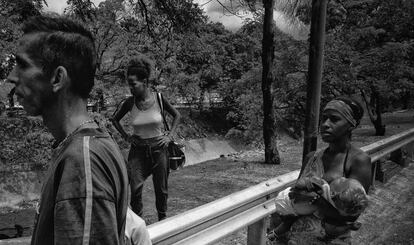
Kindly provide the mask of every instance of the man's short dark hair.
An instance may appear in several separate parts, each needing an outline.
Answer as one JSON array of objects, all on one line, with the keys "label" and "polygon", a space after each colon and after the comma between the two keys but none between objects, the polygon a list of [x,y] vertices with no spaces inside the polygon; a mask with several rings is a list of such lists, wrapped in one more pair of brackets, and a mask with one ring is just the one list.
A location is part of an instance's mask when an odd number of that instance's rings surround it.
[{"label": "man's short dark hair", "polygon": [[55,69],[59,66],[65,67],[71,80],[71,91],[83,98],[87,98],[94,84],[94,78],[96,67],[96,54],[93,36],[89,30],[79,23],[64,17],[54,17],[38,16],[29,19],[22,27],[24,34],[41,33],[36,40],[28,47],[27,51],[31,58],[41,65],[46,75],[50,76]]}]

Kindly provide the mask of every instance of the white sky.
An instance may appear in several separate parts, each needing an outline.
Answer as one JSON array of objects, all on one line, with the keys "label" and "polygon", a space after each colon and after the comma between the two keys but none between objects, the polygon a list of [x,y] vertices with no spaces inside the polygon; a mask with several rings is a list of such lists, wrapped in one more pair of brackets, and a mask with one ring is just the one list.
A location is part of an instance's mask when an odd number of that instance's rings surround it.
[{"label": "white sky", "polygon": [[[252,16],[249,14],[245,14],[242,18],[229,14],[224,14],[224,10],[222,6],[215,0],[195,0],[193,1],[201,5],[203,9],[206,13],[210,20],[214,22],[221,22],[227,29],[232,30],[236,30],[241,27],[243,22],[243,18],[247,18]],[[279,12],[275,11],[274,14],[274,18],[276,22],[276,26],[283,31],[289,33],[294,37],[300,39],[307,37],[307,30],[309,29],[303,26],[299,26],[299,28],[294,28],[287,26],[284,17]],[[60,13],[62,13],[64,9],[67,5],[66,0],[46,0],[48,5],[44,10]],[[91,0],[97,5],[104,0]],[[222,3],[229,3],[229,1],[225,0],[221,0]]]},{"label": "white sky", "polygon": [[[239,17],[232,15],[223,15],[223,8],[214,0],[211,1],[207,0],[194,0],[195,2],[200,4],[203,8],[206,13],[209,17],[211,21],[217,22],[221,22],[227,28],[231,30],[237,29],[242,25],[243,19]],[[58,13],[62,13],[65,7],[67,7],[67,0],[46,0],[48,6],[44,10]],[[97,5],[104,0],[91,0]]]},{"label": "white sky", "polygon": [[[223,24],[227,29],[233,30],[238,29],[242,24],[243,20],[239,17],[235,16],[229,16],[223,15],[223,11],[219,11],[218,7],[222,7],[214,0],[213,0],[203,6],[203,9],[212,21],[224,23]],[[67,0],[46,0],[48,6],[44,10],[53,12],[60,13],[59,14],[63,12],[65,7],[67,7]],[[210,0],[194,0],[201,5],[209,1]],[[97,5],[104,0],[91,0]]]},{"label": "white sky", "polygon": [[[64,8],[67,6],[67,0],[46,0],[47,4],[49,5],[45,7],[45,8],[46,11],[50,11],[55,12],[60,14],[63,13]],[[104,0],[93,0],[91,1],[95,3],[95,5],[97,5]]]}]

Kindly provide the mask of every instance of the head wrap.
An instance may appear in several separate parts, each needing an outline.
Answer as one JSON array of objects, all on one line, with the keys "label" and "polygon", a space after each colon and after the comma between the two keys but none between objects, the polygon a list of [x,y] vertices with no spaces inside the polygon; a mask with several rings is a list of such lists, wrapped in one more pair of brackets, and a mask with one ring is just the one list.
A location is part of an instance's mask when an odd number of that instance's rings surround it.
[{"label": "head wrap", "polygon": [[324,111],[329,109],[337,111],[340,115],[344,117],[353,127],[356,127],[358,124],[356,120],[353,115],[354,115],[353,111],[350,106],[343,101],[341,100],[332,100],[325,106]]}]

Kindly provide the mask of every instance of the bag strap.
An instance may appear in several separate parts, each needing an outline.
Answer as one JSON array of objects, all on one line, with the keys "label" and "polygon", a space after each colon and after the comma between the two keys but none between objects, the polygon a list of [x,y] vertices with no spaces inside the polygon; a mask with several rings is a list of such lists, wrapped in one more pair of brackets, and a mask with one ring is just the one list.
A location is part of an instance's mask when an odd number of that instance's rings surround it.
[{"label": "bag strap", "polygon": [[157,98],[158,104],[160,107],[161,113],[163,120],[164,126],[166,131],[169,131],[169,127],[167,122],[166,120],[163,104],[162,94],[158,92],[157,93]]}]

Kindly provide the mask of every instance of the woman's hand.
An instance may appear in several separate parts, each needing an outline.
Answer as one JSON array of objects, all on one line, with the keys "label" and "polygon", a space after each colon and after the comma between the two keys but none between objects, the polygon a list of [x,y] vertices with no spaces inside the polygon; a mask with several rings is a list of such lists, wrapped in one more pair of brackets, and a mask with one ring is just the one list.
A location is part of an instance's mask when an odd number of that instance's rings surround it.
[{"label": "woman's hand", "polygon": [[161,136],[160,143],[161,145],[166,147],[172,140],[173,142],[173,137],[171,136],[167,133],[168,134],[163,134],[165,135]]}]

